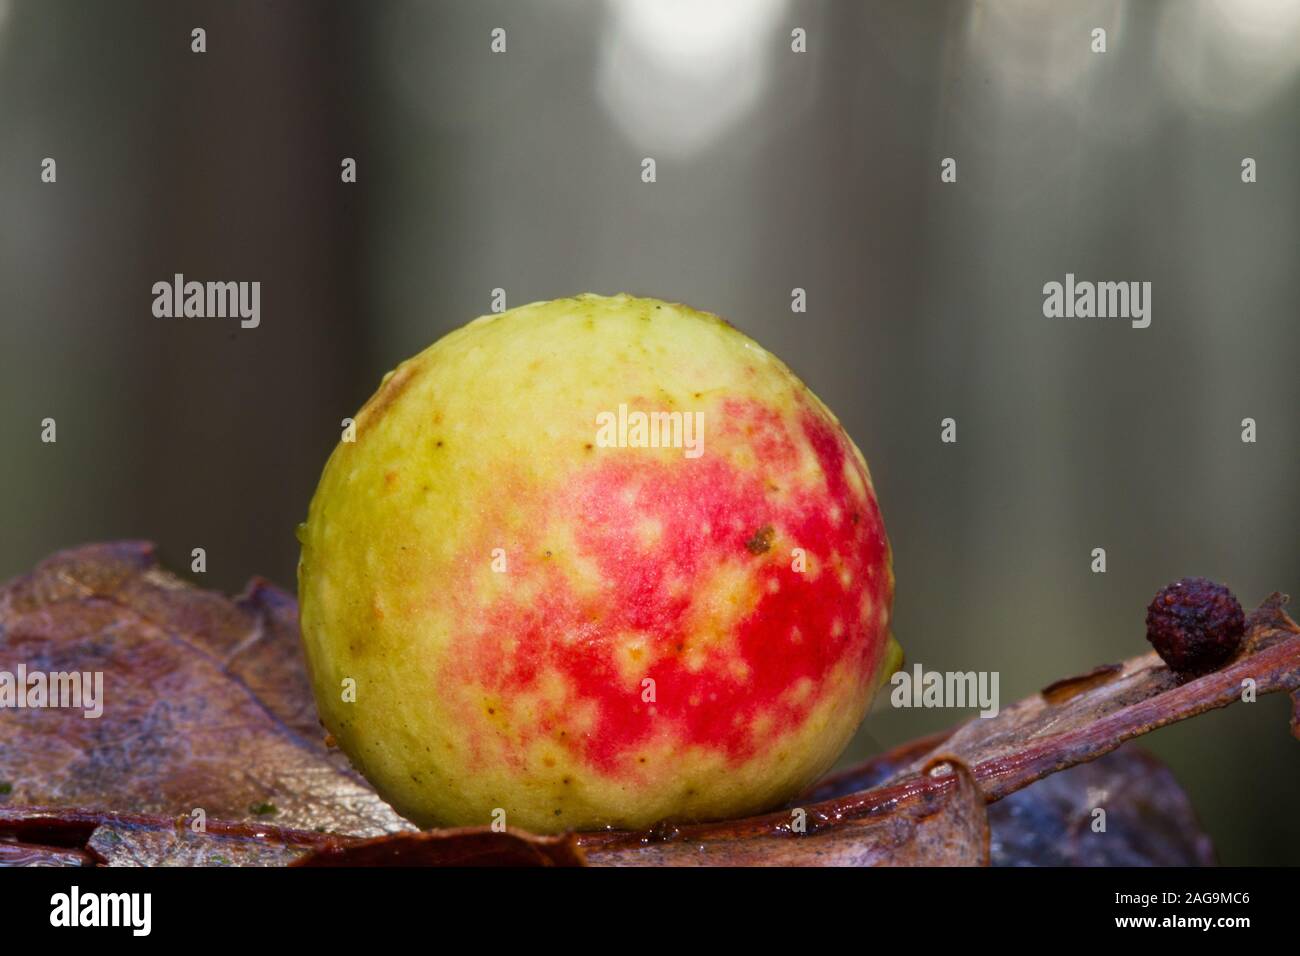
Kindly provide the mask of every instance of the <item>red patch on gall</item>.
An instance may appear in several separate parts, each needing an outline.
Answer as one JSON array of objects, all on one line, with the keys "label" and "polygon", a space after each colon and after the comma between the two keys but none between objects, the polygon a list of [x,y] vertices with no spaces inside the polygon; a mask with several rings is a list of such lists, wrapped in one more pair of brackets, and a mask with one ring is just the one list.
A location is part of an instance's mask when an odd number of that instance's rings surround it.
[{"label": "red patch on gall", "polygon": [[780,413],[770,407],[751,400],[728,398],[722,404],[721,435],[731,438],[738,438],[751,447],[759,461],[766,467],[788,467],[794,463],[797,453],[794,441]]},{"label": "red patch on gall", "polygon": [[[840,432],[815,409],[806,409],[795,432],[770,410],[756,405],[731,420],[743,431],[726,440],[765,449],[754,472],[741,470],[720,453],[668,463],[629,450],[587,459],[566,486],[542,492],[537,519],[570,529],[580,561],[596,568],[598,581],[574,588],[562,560],[541,558],[543,527],[512,549],[510,576],[529,583],[528,589],[508,587],[485,610],[476,604],[472,557],[465,560],[466,580],[451,582],[469,626],[453,639],[455,657],[442,674],[443,694],[461,698],[466,723],[480,734],[502,732],[481,717],[482,696],[508,701],[561,687],[562,699],[544,700],[527,726],[504,729],[518,745],[547,737],[601,774],[636,777],[643,748],[658,738],[721,752],[734,766],[764,751],[807,718],[835,667],[844,662],[860,683],[869,680],[883,652],[888,607],[887,542],[876,503],[846,479],[845,466],[862,469]],[[722,567],[744,583],[745,604],[733,609],[709,583]],[[822,473],[812,479],[797,472],[800,446],[811,449]],[[791,550],[797,547],[808,553],[808,571],[794,571]],[[655,702],[642,701],[642,679],[655,681]],[[633,637],[644,642],[639,657],[628,652]],[[726,631],[706,634],[715,619]],[[874,610],[863,619],[864,595]],[[475,556],[491,552],[476,541]]]}]

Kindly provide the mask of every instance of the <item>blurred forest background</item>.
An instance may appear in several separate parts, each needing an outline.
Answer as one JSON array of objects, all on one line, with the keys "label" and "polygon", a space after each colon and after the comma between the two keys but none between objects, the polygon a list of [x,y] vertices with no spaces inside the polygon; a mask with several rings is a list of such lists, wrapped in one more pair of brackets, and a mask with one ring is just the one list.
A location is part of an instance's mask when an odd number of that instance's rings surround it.
[{"label": "blurred forest background", "polygon": [[[720,313],[787,361],[837,413],[869,459],[896,554],[896,631],[910,658],[933,670],[999,670],[1004,705],[1064,676],[1144,650],[1144,606],[1163,583],[1191,573],[1226,581],[1249,609],[1273,589],[1300,594],[1300,377],[1296,372],[1300,286],[1300,5],[1292,0],[894,3],[739,0],[631,2],[83,2],[0,0],[0,578],[20,574],[58,547],[123,536],[156,540],[165,564],[188,575],[191,548],[208,550],[203,584],[234,592],[254,573],[294,587],[297,524],[340,429],[394,364],[488,308],[497,286],[513,305],[585,291],[649,293]],[[1300,863],[1300,780],[1283,697],[1204,716],[1145,738],[1185,785],[1225,863]],[[180,271],[189,278],[262,281],[262,326],[243,331],[235,321],[154,319],[151,285]],[[1082,279],[1152,281],[1153,325],[1043,318],[1041,286],[1070,272]],[[966,713],[883,709],[870,719],[845,761],[963,719]],[[358,183],[340,183],[341,158],[357,158]],[[959,443],[940,444],[940,421],[956,418]],[[791,314],[791,288],[807,289],[808,313]],[[207,29],[207,53],[190,53],[191,28]],[[957,183],[940,183],[941,158],[957,159]],[[57,445],[39,441],[43,418],[57,419]],[[1090,52],[1092,28],[1107,29],[1108,53]],[[40,182],[42,158],[57,159],[58,183]],[[1240,162],[1256,158],[1259,182],[1243,185]],[[1258,421],[1258,443],[1240,441],[1242,418]],[[494,27],[507,30],[507,53],[489,51]],[[1107,573],[1090,572],[1094,547],[1107,549]],[[658,182],[641,183],[644,156],[656,158]],[[807,53],[790,51],[793,28],[807,30]]]}]

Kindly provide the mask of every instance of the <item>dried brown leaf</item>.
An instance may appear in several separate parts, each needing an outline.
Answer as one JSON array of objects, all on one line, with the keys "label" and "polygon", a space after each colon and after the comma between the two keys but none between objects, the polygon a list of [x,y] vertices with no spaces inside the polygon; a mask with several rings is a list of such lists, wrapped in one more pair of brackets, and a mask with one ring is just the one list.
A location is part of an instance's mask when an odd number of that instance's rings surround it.
[{"label": "dried brown leaf", "polygon": [[398,834],[361,841],[341,841],[319,849],[295,865],[312,867],[345,866],[447,866],[468,867],[503,866],[583,866],[584,856],[574,835],[540,836],[517,830],[494,831],[483,826]]},{"label": "dried brown leaf", "polygon": [[271,602],[267,585],[257,585],[239,603],[193,587],[158,569],[150,546],[130,542],[89,546],[61,553],[0,591],[0,670],[103,671],[105,706],[99,719],[86,718],[81,710],[46,708],[8,711],[0,725],[0,780],[9,784],[0,807],[70,808],[175,816],[201,808],[210,819],[252,820],[345,834],[373,835],[411,828],[358,777],[327,755],[321,742],[305,735],[303,685],[283,676],[296,667],[284,645],[291,630],[291,597]]},{"label": "dried brown leaf", "polygon": [[[760,817],[724,823],[664,828],[649,834],[583,834],[581,840],[589,864],[599,866],[669,865],[674,866],[836,866],[987,865],[989,860],[989,831],[983,798],[968,770],[957,763],[936,763],[934,771],[947,770],[946,776],[927,776],[905,793],[891,794],[884,799],[831,800]],[[802,833],[795,822],[802,813],[806,829]]]},{"label": "dried brown leaf", "polygon": [[13,842],[0,844],[0,868],[11,867],[75,867],[95,865],[96,861],[89,853],[81,850]]},{"label": "dried brown leaf", "polygon": [[264,835],[194,832],[187,828],[154,823],[111,821],[96,827],[87,841],[87,848],[102,865],[121,867],[160,866],[285,866],[311,853],[312,847],[300,844],[281,843]]}]

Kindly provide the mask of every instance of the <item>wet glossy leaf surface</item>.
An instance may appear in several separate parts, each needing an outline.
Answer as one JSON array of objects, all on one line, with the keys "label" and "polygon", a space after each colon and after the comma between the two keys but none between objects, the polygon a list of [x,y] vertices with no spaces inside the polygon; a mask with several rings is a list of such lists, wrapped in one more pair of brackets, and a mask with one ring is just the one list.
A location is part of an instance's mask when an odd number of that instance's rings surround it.
[{"label": "wet glossy leaf surface", "polygon": [[302,859],[297,865],[312,867],[346,866],[580,866],[584,864],[584,856],[573,834],[546,837],[513,830],[496,831],[477,827],[450,829],[392,835],[365,841],[342,842],[325,847]]},{"label": "wet glossy leaf surface", "polygon": [[857,801],[851,809],[842,810],[834,800],[739,822],[673,828],[642,836],[586,835],[582,841],[589,864],[613,866],[663,865],[686,866],[726,865],[809,866],[911,866],[920,865],[981,866],[989,863],[989,827],[983,798],[968,771],[959,765],[948,769],[952,787],[918,786],[905,794],[882,801]]},{"label": "wet glossy leaf surface", "polygon": [[[326,754],[318,732],[308,737],[302,702],[305,678],[290,676],[288,644],[296,639],[258,589],[237,602],[193,587],[157,569],[149,546],[124,542],[62,553],[0,592],[0,671],[102,672],[105,701],[102,716],[89,720],[80,709],[7,709],[0,721],[0,780],[7,784],[0,807],[37,806],[188,816],[198,807],[211,819],[252,820],[346,834],[373,835],[411,827],[357,776]],[[255,685],[271,689],[264,701],[253,692]]]},{"label": "wet glossy leaf surface", "polygon": [[313,847],[273,841],[264,836],[197,832],[181,827],[140,823],[109,822],[94,828],[86,847],[103,866],[282,866],[291,864],[312,852]]}]

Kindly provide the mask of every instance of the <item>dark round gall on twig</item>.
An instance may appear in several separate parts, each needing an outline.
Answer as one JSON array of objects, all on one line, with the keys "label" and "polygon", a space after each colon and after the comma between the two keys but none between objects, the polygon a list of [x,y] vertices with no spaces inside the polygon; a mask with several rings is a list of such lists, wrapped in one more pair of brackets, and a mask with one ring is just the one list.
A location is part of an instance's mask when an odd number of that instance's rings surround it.
[{"label": "dark round gall on twig", "polygon": [[1192,577],[1174,582],[1158,592],[1148,608],[1146,620],[1148,640],[1169,667],[1181,675],[1194,676],[1210,672],[1232,657],[1240,645],[1244,629],[1244,614],[1239,602],[1228,588],[1204,578]]}]

